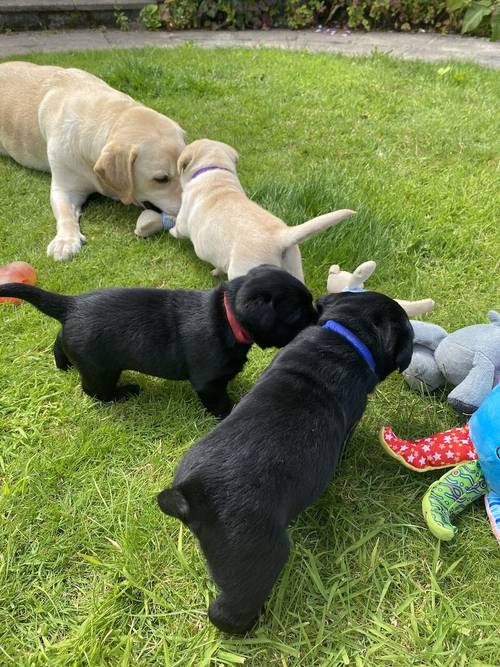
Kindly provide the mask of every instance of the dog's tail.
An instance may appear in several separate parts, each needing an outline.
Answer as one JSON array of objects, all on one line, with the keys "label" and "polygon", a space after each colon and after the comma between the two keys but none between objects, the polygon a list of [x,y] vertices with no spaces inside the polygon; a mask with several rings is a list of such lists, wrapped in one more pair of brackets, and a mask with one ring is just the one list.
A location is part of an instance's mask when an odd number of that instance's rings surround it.
[{"label": "dog's tail", "polygon": [[160,508],[164,513],[175,517],[183,521],[187,521],[190,513],[190,507],[187,500],[181,491],[177,488],[170,488],[162,491],[157,497],[157,501]]},{"label": "dog's tail", "polygon": [[30,303],[43,313],[63,323],[65,316],[74,297],[71,297],[52,292],[47,291],[40,288],[22,283],[9,283],[0,285],[0,297],[12,297],[21,299]]},{"label": "dog's tail", "polygon": [[353,215],[356,212],[348,209],[343,209],[333,212],[327,213],[295,226],[290,226],[283,230],[283,245],[285,249],[300,243],[322,231],[332,226]]}]

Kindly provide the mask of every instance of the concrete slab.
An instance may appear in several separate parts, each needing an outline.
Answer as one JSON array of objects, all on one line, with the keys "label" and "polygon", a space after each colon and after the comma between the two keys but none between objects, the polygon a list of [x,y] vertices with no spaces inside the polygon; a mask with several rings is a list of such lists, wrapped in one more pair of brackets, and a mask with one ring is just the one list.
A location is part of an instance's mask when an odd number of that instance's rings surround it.
[{"label": "concrete slab", "polygon": [[123,32],[113,29],[103,30],[39,31],[0,35],[0,57],[19,56],[25,53],[71,51],[85,49],[106,49],[143,47],[147,46],[170,47],[190,42],[205,48],[230,47],[274,47],[284,49],[357,55],[369,55],[375,50],[405,59],[419,59],[429,61],[453,60],[458,61],[470,61],[494,68],[500,68],[500,43],[493,43],[485,39],[469,37],[428,34],[377,32],[368,33],[343,31],[329,32],[275,30],[265,31],[181,31],[177,32],[155,31],[137,31]]},{"label": "concrete slab", "polygon": [[0,12],[14,12],[33,11],[38,12],[67,10],[91,11],[123,9],[140,9],[151,2],[151,0],[49,0],[0,0]]}]

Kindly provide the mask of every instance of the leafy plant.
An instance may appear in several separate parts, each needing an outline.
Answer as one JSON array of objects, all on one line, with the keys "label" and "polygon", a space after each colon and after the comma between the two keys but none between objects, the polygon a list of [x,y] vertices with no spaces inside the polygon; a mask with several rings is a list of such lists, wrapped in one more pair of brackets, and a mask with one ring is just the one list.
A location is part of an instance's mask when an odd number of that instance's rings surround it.
[{"label": "leafy plant", "polygon": [[159,7],[160,19],[165,26],[170,29],[185,29],[198,27],[197,18],[197,13],[198,9],[197,4],[191,0],[165,0]]},{"label": "leafy plant", "polygon": [[317,25],[337,25],[366,30],[383,29],[408,31],[417,30],[447,32],[460,30],[484,35],[491,34],[492,39],[500,39],[500,0],[161,0],[159,7],[153,4],[146,6],[141,12],[141,22],[150,30],[158,29],[163,25],[170,29],[204,28],[221,29],[263,29],[284,26],[294,29],[301,29]]},{"label": "leafy plant", "polygon": [[142,8],[139,14],[139,19],[141,23],[146,29],[151,30],[159,30],[162,26],[162,22],[158,5],[154,4],[148,4]]},{"label": "leafy plant", "polygon": [[448,0],[448,7],[450,11],[465,10],[462,25],[462,33],[471,32],[475,31],[486,17],[490,16],[491,35],[491,39],[495,41],[500,39],[500,9],[498,0]]},{"label": "leafy plant", "polygon": [[127,31],[130,29],[129,20],[128,16],[122,11],[116,9],[114,13],[115,20],[116,24],[121,31]]}]

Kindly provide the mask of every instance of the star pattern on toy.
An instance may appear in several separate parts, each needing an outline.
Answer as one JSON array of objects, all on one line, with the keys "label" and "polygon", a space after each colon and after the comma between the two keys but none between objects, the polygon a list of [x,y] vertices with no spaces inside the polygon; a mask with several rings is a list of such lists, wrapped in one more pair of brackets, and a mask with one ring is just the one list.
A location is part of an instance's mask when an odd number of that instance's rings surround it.
[{"label": "star pattern on toy", "polygon": [[388,427],[383,428],[382,438],[385,445],[393,454],[397,458],[403,461],[412,468],[421,470],[429,468],[438,468],[447,467],[459,462],[477,459],[477,454],[469,437],[469,427],[465,426],[451,429],[447,431],[413,441],[405,440],[399,437]]}]

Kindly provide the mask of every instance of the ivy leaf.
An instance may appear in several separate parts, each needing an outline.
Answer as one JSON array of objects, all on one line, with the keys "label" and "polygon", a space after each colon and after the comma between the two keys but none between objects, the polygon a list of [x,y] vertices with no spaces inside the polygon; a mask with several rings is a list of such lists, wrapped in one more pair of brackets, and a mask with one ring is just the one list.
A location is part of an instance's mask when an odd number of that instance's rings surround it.
[{"label": "ivy leaf", "polygon": [[486,3],[475,0],[467,10],[464,17],[462,28],[462,33],[472,31],[478,27],[484,17],[492,13],[492,8],[486,0]]},{"label": "ivy leaf", "polygon": [[498,9],[491,15],[491,40],[496,41],[500,40],[500,10]]},{"label": "ivy leaf", "polygon": [[469,5],[470,4],[470,0],[448,0],[447,5],[449,10],[452,11],[463,9]]}]

